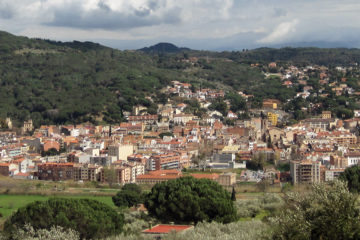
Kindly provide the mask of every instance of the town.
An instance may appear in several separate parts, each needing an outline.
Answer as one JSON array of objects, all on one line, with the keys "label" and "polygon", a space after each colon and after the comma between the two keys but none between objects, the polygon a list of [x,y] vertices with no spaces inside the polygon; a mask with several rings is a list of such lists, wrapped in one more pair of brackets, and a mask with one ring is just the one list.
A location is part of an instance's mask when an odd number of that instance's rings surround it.
[{"label": "town", "polygon": [[[251,107],[254,96],[243,91],[236,92],[236,97],[228,99],[226,90],[207,88],[196,88],[190,83],[175,81],[161,91],[167,97],[163,103],[157,105],[157,114],[150,114],[147,107],[140,105],[134,106],[132,112],[122,112],[127,121],[116,124],[94,125],[90,124],[70,125],[45,125],[35,128],[31,118],[24,122],[22,127],[15,129],[10,118],[4,120],[5,129],[0,133],[0,174],[17,179],[63,181],[69,180],[82,182],[87,181],[122,185],[127,183],[152,184],[180,177],[188,172],[196,178],[207,178],[218,182],[224,186],[232,186],[242,182],[258,182],[266,181],[272,184],[282,184],[288,182],[295,184],[302,184],[331,181],[337,178],[347,167],[358,164],[360,160],[360,147],[358,140],[360,129],[360,109],[343,112],[327,110],[316,111],[322,103],[301,104],[297,110],[287,107],[292,102],[304,102],[315,97],[346,96],[346,99],[356,99],[360,94],[346,76],[348,71],[354,71],[357,67],[337,67],[331,70],[323,66],[315,66],[298,67],[290,65],[280,67],[273,61],[264,67],[254,63],[253,68],[264,68],[266,77],[279,79],[285,89],[293,88],[296,93],[294,97],[283,101],[273,98],[263,99],[259,107]],[[233,98],[241,100],[242,108],[235,108]],[[320,77],[314,85],[313,76]],[[205,170],[208,174],[197,174]],[[190,59],[195,62],[199,59]]]}]

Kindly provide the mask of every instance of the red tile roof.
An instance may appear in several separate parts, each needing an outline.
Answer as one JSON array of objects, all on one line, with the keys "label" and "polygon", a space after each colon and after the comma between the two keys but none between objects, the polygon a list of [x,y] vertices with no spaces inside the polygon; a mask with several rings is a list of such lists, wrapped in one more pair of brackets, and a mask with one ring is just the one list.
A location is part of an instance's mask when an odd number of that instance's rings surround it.
[{"label": "red tile roof", "polygon": [[219,174],[214,173],[212,174],[200,174],[202,173],[198,174],[194,173],[195,174],[189,174],[193,177],[197,179],[206,179],[215,180],[219,178]]},{"label": "red tile roof", "polygon": [[180,232],[185,230],[193,228],[193,226],[189,225],[164,225],[160,224],[153,227],[154,228],[144,230],[143,233],[158,234],[167,234],[171,232],[172,231]]}]

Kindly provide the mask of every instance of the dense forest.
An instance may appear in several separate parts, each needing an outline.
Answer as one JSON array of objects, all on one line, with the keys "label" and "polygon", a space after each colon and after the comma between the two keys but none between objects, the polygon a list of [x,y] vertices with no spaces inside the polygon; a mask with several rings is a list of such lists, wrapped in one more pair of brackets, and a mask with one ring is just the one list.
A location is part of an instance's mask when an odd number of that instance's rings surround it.
[{"label": "dense forest", "polygon": [[[173,80],[192,83],[194,88],[206,87],[221,88],[227,91],[241,90],[249,94],[254,94],[256,102],[260,102],[262,98],[273,97],[283,100],[296,94],[292,89],[281,88],[280,79],[266,79],[259,68],[252,68],[249,63],[256,62],[285,61],[305,64],[309,63],[326,64],[351,64],[360,60],[360,50],[354,49],[335,49],[297,48],[244,50],[239,52],[208,52],[191,50],[186,48],[179,48],[170,44],[161,44],[135,51],[121,51],[90,42],[59,42],[41,39],[33,39],[15,36],[5,32],[0,32],[0,118],[11,117],[17,125],[28,118],[32,118],[36,126],[43,124],[56,124],[90,122],[98,124],[105,123],[117,123],[124,120],[123,111],[130,111],[134,105],[140,104],[146,106],[151,114],[156,112],[156,104],[164,101],[168,97],[159,91]],[[192,61],[191,57],[196,57],[197,61]]]}]

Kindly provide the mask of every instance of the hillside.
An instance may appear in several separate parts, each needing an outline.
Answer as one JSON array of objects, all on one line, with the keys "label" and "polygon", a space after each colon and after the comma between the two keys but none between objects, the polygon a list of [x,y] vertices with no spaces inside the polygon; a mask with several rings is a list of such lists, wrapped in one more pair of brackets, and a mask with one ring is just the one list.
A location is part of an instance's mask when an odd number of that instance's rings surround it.
[{"label": "hillside", "polygon": [[123,111],[130,111],[134,105],[140,104],[148,107],[148,113],[155,113],[157,104],[167,98],[160,90],[169,85],[171,81],[175,80],[192,83],[195,88],[203,87],[220,88],[230,91],[239,90],[255,95],[255,100],[258,104],[264,97],[272,97],[284,100],[296,93],[291,89],[284,88],[279,80],[265,80],[260,68],[252,68],[248,63],[259,62],[281,61],[301,64],[316,63],[325,65],[336,64],[350,64],[359,60],[360,50],[354,49],[319,49],[313,48],[257,49],[249,51],[233,52],[215,52],[197,51],[184,48],[179,48],[172,44],[162,43],[137,51],[121,51],[90,42],[60,42],[15,36],[5,32],[0,32],[0,118],[11,117],[17,125],[28,118],[32,118],[36,126],[43,124],[56,124],[90,122],[97,123],[113,123],[123,121]]},{"label": "hillside", "polygon": [[[34,120],[35,125],[46,124],[78,123],[89,121],[95,123],[107,122],[111,123],[123,121],[123,111],[130,111],[134,105],[140,104],[147,106],[149,112],[156,112],[156,103],[163,99],[159,90],[174,80],[191,82],[199,86],[201,81],[203,87],[212,86],[227,88],[226,84],[234,84],[241,81],[246,86],[260,81],[264,78],[259,71],[251,70],[248,66],[225,62],[221,60],[215,60],[210,63],[200,61],[194,65],[188,62],[184,62],[177,56],[155,56],[146,54],[141,51],[120,51],[89,42],[74,42],[66,43],[15,36],[1,31],[0,38],[0,118],[10,117],[19,123],[30,117]],[[151,95],[153,102],[145,97]],[[246,76],[252,71],[251,76]]]},{"label": "hillside", "polygon": [[313,64],[329,66],[340,65],[344,65],[348,66],[360,62],[360,49],[332,48],[317,48],[313,47],[299,48],[294,48],[286,47],[278,49],[272,48],[260,48],[252,50],[248,50],[235,52],[224,52],[215,54],[215,56],[220,57],[225,57],[233,60],[237,62],[248,63],[266,63],[275,61],[288,62],[292,63],[296,65],[302,65]]}]

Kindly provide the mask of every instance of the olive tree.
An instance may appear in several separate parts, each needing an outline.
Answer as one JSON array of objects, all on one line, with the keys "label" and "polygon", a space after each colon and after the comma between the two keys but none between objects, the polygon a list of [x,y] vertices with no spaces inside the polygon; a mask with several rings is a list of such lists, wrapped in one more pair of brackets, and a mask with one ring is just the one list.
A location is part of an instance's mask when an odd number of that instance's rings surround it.
[{"label": "olive tree", "polygon": [[324,240],[329,239],[360,239],[360,211],[358,207],[357,200],[358,196],[350,192],[347,187],[345,182],[339,181],[335,181],[332,186],[327,186],[323,184],[314,185],[310,194],[287,193],[285,199],[285,206],[279,215],[271,220],[274,225],[274,230],[273,239],[290,239],[294,240],[299,239],[320,239]]}]

